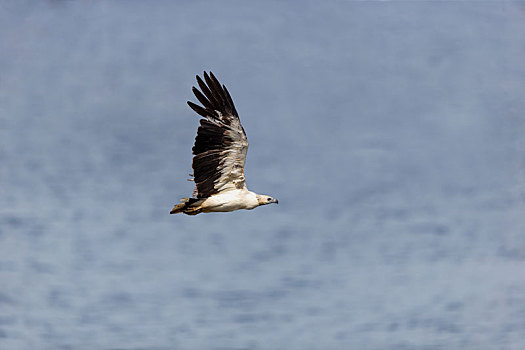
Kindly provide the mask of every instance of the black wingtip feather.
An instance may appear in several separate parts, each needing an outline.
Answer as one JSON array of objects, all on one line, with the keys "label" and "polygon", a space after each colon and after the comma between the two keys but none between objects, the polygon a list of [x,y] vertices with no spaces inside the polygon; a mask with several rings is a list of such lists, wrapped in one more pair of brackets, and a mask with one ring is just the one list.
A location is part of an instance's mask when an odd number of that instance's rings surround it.
[{"label": "black wingtip feather", "polygon": [[224,91],[221,86],[221,85],[218,80],[212,72],[210,72],[210,76],[211,80],[213,83],[214,88],[217,93],[221,98],[221,101],[223,105],[225,105],[226,99],[226,95],[225,97]]},{"label": "black wingtip feather", "polygon": [[222,85],[223,88],[228,102],[232,112],[235,115],[237,115],[237,112],[234,104],[230,94],[225,85]]},{"label": "black wingtip feather", "polygon": [[186,101],[190,108],[191,108],[197,113],[203,117],[206,118],[211,114],[207,110],[200,106],[190,101]]},{"label": "black wingtip feather", "polygon": [[214,85],[214,83],[210,77],[205,71],[204,74],[204,78],[207,86],[213,98],[217,104],[216,107],[218,107],[218,109],[222,109],[223,105],[221,97]]},{"label": "black wingtip feather", "polygon": [[217,99],[216,98],[212,93],[208,87],[204,82],[198,75],[197,77],[197,81],[200,88],[204,95],[205,95],[212,105],[218,105]]},{"label": "black wingtip feather", "polygon": [[[222,85],[212,72],[203,71],[203,78],[196,74],[196,78],[199,88],[194,86],[192,90],[195,96],[202,105],[200,106],[193,104],[189,106],[200,115],[205,117],[218,118],[220,122],[228,123],[228,119],[223,118],[228,115],[239,117],[232,99],[225,85]],[[219,111],[223,117],[219,117],[218,113],[214,111]]]},{"label": "black wingtip feather", "polygon": [[211,102],[195,87],[193,87],[192,90],[197,99],[198,99],[205,108],[213,109],[213,106]]}]

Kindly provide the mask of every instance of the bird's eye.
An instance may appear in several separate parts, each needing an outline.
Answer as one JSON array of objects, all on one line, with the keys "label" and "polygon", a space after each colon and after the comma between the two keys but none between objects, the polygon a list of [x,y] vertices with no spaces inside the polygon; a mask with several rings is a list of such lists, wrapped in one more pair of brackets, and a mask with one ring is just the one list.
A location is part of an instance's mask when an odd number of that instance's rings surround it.
[{"label": "bird's eye", "polygon": [[269,203],[272,199],[273,198],[267,198],[267,200]]}]

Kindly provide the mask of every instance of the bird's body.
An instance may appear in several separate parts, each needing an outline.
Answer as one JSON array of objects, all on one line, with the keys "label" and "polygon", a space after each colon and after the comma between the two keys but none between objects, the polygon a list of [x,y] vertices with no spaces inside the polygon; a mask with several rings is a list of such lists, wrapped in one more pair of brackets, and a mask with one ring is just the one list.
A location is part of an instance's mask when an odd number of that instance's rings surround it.
[{"label": "bird's body", "polygon": [[244,168],[248,145],[247,138],[230,95],[225,86],[220,84],[213,74],[204,72],[204,81],[197,75],[197,81],[202,92],[193,87],[193,92],[203,106],[188,102],[189,107],[206,119],[201,119],[193,149],[194,155],[192,165],[194,172],[193,179],[196,185],[192,198],[185,198],[171,210],[171,214],[182,213],[193,215],[205,212],[228,212],[243,209],[249,210],[261,205],[279,202],[275,199],[269,196],[257,194],[248,190],[246,184],[244,174]]},{"label": "bird's body", "polygon": [[243,209],[253,209],[259,205],[257,198],[255,193],[247,190],[248,189],[234,189],[236,190],[227,191],[217,194],[206,199],[202,204],[203,212],[209,211],[216,212],[228,212]]}]

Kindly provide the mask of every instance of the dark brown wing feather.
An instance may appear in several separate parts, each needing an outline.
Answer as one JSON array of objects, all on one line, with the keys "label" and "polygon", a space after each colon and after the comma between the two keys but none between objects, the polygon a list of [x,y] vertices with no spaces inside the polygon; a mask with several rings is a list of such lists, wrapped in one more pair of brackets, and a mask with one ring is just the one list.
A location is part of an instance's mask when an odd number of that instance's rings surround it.
[{"label": "dark brown wing feather", "polygon": [[212,73],[208,74],[204,71],[204,82],[198,75],[196,78],[201,91],[194,87],[192,90],[202,106],[188,101],[188,105],[198,114],[206,119],[201,119],[193,149],[194,156],[192,164],[196,186],[194,194],[197,198],[206,198],[216,193],[245,187],[244,167],[248,144],[246,136],[232,99],[226,87],[220,83]]}]

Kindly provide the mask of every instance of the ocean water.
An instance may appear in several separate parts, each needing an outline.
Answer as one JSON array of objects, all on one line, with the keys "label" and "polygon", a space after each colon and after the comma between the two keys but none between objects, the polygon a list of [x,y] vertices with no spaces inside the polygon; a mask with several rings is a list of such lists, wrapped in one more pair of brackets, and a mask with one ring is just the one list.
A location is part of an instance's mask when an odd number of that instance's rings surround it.
[{"label": "ocean water", "polygon": [[[1,1],[0,16],[0,349],[524,349],[525,343],[525,7],[522,2],[300,2],[137,2]],[[168,215],[174,203],[191,194],[191,149],[199,119],[187,106],[195,76],[204,70],[212,70],[231,92],[250,142],[246,170],[249,189],[277,197],[280,204],[226,214]]]}]

